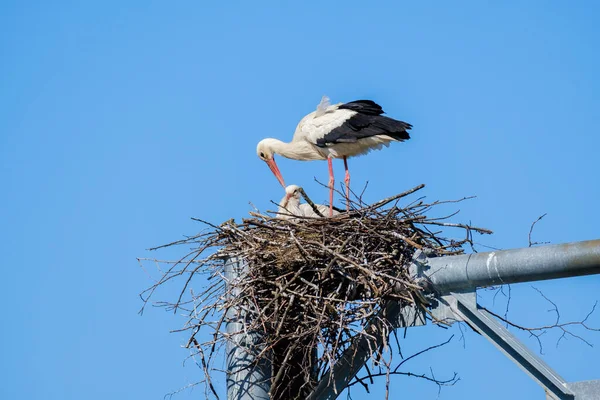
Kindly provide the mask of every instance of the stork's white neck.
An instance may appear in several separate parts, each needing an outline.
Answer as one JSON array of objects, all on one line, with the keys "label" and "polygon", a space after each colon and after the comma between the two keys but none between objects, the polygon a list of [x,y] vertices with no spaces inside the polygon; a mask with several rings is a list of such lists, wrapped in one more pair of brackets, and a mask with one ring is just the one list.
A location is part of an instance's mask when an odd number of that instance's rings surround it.
[{"label": "stork's white neck", "polygon": [[272,152],[290,159],[301,160],[321,160],[326,159],[326,156],[321,152],[317,146],[315,146],[304,140],[294,141],[288,143],[275,139],[268,138],[262,141],[270,148]]}]

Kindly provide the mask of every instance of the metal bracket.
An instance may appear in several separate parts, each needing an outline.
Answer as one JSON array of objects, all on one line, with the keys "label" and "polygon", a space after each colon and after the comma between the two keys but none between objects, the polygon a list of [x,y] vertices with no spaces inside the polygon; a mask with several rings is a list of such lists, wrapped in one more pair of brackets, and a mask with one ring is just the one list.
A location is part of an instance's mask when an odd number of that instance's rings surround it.
[{"label": "metal bracket", "polygon": [[[433,317],[442,322],[450,324],[457,321],[464,321],[485,337],[529,375],[546,391],[547,399],[554,400],[572,399],[579,400],[600,400],[600,380],[568,383],[553,370],[540,358],[532,352],[503,326],[498,321],[493,315],[478,307],[476,295],[477,280],[489,285],[497,281],[505,283],[503,277],[510,282],[513,278],[498,269],[498,257],[502,257],[503,263],[508,265],[513,253],[518,257],[515,262],[515,273],[535,275],[536,279],[545,279],[557,277],[549,273],[545,276],[540,270],[528,265],[529,269],[523,267],[523,252],[530,254],[525,250],[513,250],[504,252],[459,256],[453,262],[456,268],[450,269],[449,258],[427,258],[419,253],[411,267],[411,274],[423,282],[423,286],[433,292],[441,291],[436,298],[437,303],[431,310]],[[572,274],[573,262],[567,257],[587,257],[588,263],[579,263],[587,268],[582,273],[594,273],[598,268],[598,241],[587,243],[549,247],[535,250],[542,255],[551,254],[545,262],[552,267],[556,263],[557,274],[569,270]],[[447,283],[460,276],[460,284]],[[452,286],[456,287],[455,291],[448,291]],[[477,263],[477,256],[483,261]]]},{"label": "metal bracket", "polygon": [[420,309],[416,307],[412,306],[404,306],[400,311],[397,317],[391,316],[389,318],[394,328],[409,327],[422,326],[426,324],[426,320],[425,313]]},{"label": "metal bracket", "polygon": [[[575,400],[600,400],[600,380],[590,380],[588,381],[583,381],[568,383],[567,386],[570,389],[575,393]],[[547,393],[547,400],[554,400],[551,395]]]}]

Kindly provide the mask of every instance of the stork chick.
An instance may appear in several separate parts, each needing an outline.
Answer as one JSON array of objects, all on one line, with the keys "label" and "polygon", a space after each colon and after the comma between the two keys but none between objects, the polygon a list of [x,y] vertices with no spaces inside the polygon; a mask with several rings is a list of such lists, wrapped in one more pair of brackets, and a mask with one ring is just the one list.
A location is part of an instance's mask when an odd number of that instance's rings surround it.
[{"label": "stork chick", "polygon": [[[317,214],[309,204],[300,204],[301,196],[307,197],[302,187],[295,185],[288,185],[285,190],[286,194],[279,203],[278,213],[277,218],[284,219],[291,219],[295,216],[300,217],[305,217],[320,218],[328,214],[329,206],[319,204],[315,206],[321,215]],[[339,212],[333,209],[333,215],[339,214]]]}]

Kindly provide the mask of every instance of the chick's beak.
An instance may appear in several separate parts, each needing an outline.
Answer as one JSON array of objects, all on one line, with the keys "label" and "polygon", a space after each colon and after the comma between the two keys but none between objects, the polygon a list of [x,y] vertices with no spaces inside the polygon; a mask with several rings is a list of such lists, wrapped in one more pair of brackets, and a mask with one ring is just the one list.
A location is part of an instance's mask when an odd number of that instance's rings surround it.
[{"label": "chick's beak", "polygon": [[283,187],[285,190],[286,186],[284,180],[282,176],[274,159],[273,157],[272,159],[268,160],[265,161],[279,182]]}]

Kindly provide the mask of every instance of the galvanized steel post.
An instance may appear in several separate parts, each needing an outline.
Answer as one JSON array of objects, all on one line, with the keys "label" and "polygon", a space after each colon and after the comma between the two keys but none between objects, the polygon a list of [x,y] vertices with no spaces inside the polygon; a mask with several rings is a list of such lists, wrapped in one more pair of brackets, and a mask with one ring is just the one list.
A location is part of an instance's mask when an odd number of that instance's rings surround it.
[{"label": "galvanized steel post", "polygon": [[554,245],[479,253],[464,255],[433,258],[428,259],[421,270],[434,285],[437,291],[443,294],[489,286],[534,281],[580,276],[600,273],[600,240],[587,241]]},{"label": "galvanized steel post", "polygon": [[[246,312],[240,309],[229,308],[226,313],[226,332],[229,336],[226,347],[227,377],[227,400],[269,400],[271,369],[269,364],[264,358],[256,362],[255,358],[256,350],[260,347],[261,337],[257,332],[249,332],[245,330],[244,323],[247,317]],[[227,260],[225,267],[225,277],[228,286],[235,281],[243,278],[246,267],[244,263],[236,260]],[[236,296],[240,294],[233,288],[229,293],[230,296]]]}]

